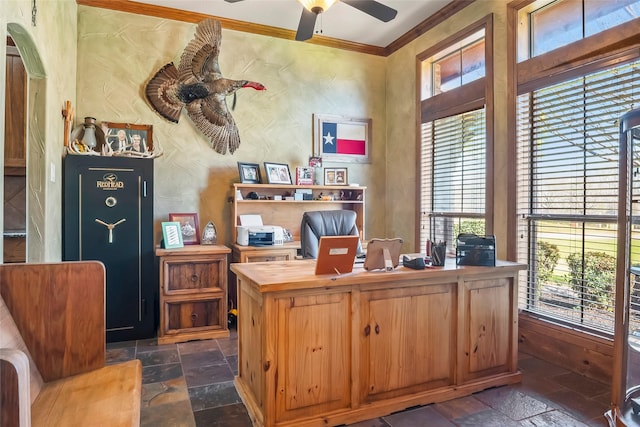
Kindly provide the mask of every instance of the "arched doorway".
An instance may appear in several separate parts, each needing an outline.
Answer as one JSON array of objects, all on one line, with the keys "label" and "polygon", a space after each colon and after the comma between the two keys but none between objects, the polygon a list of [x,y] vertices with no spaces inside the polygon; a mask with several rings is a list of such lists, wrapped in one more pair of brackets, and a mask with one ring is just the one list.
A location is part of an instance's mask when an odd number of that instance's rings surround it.
[{"label": "arched doorway", "polygon": [[6,92],[5,105],[4,190],[4,224],[3,231],[4,253],[3,259],[5,263],[26,262],[26,224],[27,220],[26,209],[26,151],[27,75],[23,62],[12,38],[7,36],[6,55]]},{"label": "arched doorway", "polygon": [[[24,123],[24,142],[23,153],[24,175],[22,179],[24,183],[24,207],[25,261],[30,262],[38,262],[45,261],[45,251],[44,240],[46,219],[45,215],[46,203],[46,174],[45,113],[46,83],[44,67],[39,53],[32,38],[21,25],[10,22],[7,26],[7,33],[18,53],[26,73],[26,84],[24,97],[26,104]],[[10,94],[5,89],[5,105],[9,105],[6,98]],[[3,187],[7,189],[6,174]],[[7,221],[3,214],[3,224]]]}]

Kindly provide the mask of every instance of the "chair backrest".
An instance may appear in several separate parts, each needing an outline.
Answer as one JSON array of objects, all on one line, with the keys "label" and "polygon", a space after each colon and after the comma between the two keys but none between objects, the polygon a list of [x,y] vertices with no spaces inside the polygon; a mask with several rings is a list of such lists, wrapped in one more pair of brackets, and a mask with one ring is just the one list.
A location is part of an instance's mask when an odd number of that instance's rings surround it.
[{"label": "chair backrest", "polygon": [[[355,211],[349,210],[328,210],[324,211],[310,211],[303,214],[300,231],[301,253],[303,258],[317,258],[320,237],[325,236],[355,235],[359,236],[359,231],[356,224],[357,215]],[[362,250],[361,243],[358,241],[357,254],[361,254]]]}]

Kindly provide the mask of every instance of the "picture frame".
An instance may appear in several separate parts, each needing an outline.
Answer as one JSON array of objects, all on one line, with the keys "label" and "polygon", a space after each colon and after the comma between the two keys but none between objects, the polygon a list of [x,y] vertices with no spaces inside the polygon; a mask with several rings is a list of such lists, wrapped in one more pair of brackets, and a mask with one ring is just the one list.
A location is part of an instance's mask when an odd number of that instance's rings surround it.
[{"label": "picture frame", "polygon": [[309,156],[309,161],[308,163],[310,167],[319,168],[323,167],[322,166],[322,157],[312,156],[310,158]]},{"label": "picture frame", "polygon": [[331,185],[348,186],[348,168],[324,168],[324,185]]},{"label": "picture frame", "polygon": [[101,126],[105,136],[105,143],[109,145],[113,151],[117,152],[124,151],[135,151],[143,153],[152,152],[154,147],[152,137],[153,129],[152,125],[108,122],[102,122]]},{"label": "picture frame", "polygon": [[296,168],[296,185],[314,185],[314,176],[315,168],[308,166],[302,166]]},{"label": "picture frame", "polygon": [[161,223],[163,238],[163,248],[168,249],[180,248],[184,246],[180,229],[180,222],[163,222]]},{"label": "picture frame", "polygon": [[202,233],[201,244],[204,245],[213,245],[217,244],[217,230],[215,225],[213,221],[209,221],[204,228]]},{"label": "picture frame", "polygon": [[198,219],[198,215],[195,213],[170,213],[169,218],[170,222],[177,222],[179,225],[182,240],[184,245],[194,245],[200,243],[200,232]]},{"label": "picture frame", "polygon": [[261,183],[261,179],[260,170],[259,164],[253,163],[238,162],[238,169],[241,183],[250,183],[257,184]]},{"label": "picture frame", "polygon": [[265,173],[267,177],[267,182],[270,184],[292,184],[290,172],[288,164],[264,162]]},{"label": "picture frame", "polygon": [[368,118],[354,118],[334,115],[320,114],[314,114],[313,122],[314,126],[313,156],[323,158],[324,161],[331,162],[371,163],[370,153],[371,139],[372,120]]}]

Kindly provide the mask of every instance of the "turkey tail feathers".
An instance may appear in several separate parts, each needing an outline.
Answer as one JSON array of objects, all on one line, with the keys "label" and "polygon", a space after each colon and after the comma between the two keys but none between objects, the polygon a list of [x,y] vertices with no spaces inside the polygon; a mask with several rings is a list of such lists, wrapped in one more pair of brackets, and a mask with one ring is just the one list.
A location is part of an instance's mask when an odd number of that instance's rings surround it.
[{"label": "turkey tail feathers", "polygon": [[145,94],[148,101],[156,112],[161,115],[165,119],[174,123],[178,123],[183,104],[177,100],[171,91],[174,90],[177,82],[178,73],[173,63],[169,63],[162,67],[153,77],[146,86]]}]

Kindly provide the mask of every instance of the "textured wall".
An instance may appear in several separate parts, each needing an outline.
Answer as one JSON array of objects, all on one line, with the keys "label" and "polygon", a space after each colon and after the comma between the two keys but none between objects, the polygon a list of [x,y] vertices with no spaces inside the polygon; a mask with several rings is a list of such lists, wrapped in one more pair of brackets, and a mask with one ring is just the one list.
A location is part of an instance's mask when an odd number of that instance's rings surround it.
[{"label": "textured wall", "polygon": [[143,93],[145,83],[164,64],[173,61],[177,64],[184,48],[193,35],[196,25],[81,6],[78,10],[78,44],[77,79],[78,119],[90,115],[101,121],[153,124],[154,142],[162,145],[165,155],[155,161],[155,205],[156,243],[160,238],[159,222],[167,219],[169,212],[198,212],[201,226],[212,219],[218,228],[220,243],[229,243],[232,220],[228,200],[231,184],[238,181],[237,161],[261,163],[265,161],[289,164],[292,172],[296,166],[305,165],[312,152],[312,113],[373,118],[372,163],[367,165],[329,164],[325,166],[349,166],[349,181],[368,186],[367,237],[383,237],[385,220],[384,198],[385,172],[385,58],[344,51],[223,29],[220,62],[221,71],[226,78],[256,80],[268,87],[266,93],[244,88],[238,92],[237,106],[233,114],[240,131],[241,145],[234,155],[220,155],[211,149],[207,140],[194,126],[183,111],[178,125],[165,122],[147,105]]},{"label": "textured wall", "polygon": [[[76,26],[77,6],[75,0],[42,0],[37,2],[36,26],[32,25],[32,0],[2,0],[0,4],[0,29],[14,39],[23,59],[29,76],[28,142],[27,168],[29,190],[28,215],[28,260],[32,262],[39,261],[58,261],[61,255],[61,171],[63,124],[61,109],[67,99],[75,103],[76,67]],[[1,42],[0,53],[0,109],[4,112],[5,56],[5,45]],[[0,135],[4,136],[4,113],[0,117]]]},{"label": "textured wall", "polygon": [[[495,146],[494,169],[488,172],[493,180],[495,188],[494,211],[494,231],[498,240],[503,242],[516,236],[507,236],[507,213],[506,209],[507,183],[507,174],[506,167],[511,160],[506,157],[508,143],[506,130],[506,78],[507,62],[506,43],[507,37],[506,24],[507,0],[484,0],[474,2],[450,19],[437,26],[387,58],[387,168],[388,172],[386,189],[387,201],[386,229],[388,234],[405,237],[405,247],[416,248],[416,187],[418,183],[416,154],[418,153],[419,135],[417,128],[419,121],[416,88],[416,56],[488,15],[493,13],[494,24],[494,79],[495,95],[494,142]],[[498,245],[501,259],[505,257],[506,244]]]}]

